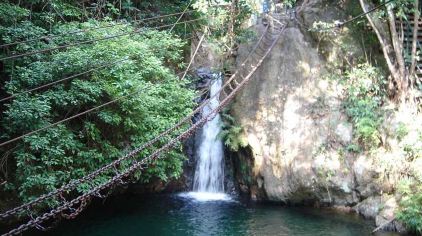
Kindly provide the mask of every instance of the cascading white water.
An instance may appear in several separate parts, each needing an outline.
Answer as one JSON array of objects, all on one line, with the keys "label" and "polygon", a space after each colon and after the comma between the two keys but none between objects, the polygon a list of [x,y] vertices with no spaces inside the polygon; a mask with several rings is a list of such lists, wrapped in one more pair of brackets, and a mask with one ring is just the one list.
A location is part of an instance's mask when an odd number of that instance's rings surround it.
[{"label": "cascading white water", "polygon": [[[199,157],[196,168],[194,178],[193,192],[179,194],[180,196],[190,198],[199,201],[232,201],[232,198],[228,195],[224,193],[224,159],[223,144],[221,140],[218,136],[222,129],[222,124],[220,115],[216,113],[212,120],[207,121],[202,129],[202,134],[199,141],[199,147],[196,155]],[[202,110],[202,116],[207,116],[220,104],[218,94]],[[211,83],[210,96],[213,97],[218,93],[222,86],[222,80],[220,75],[215,75],[216,80]]]},{"label": "cascading white water", "polygon": [[[202,129],[202,133],[198,153],[199,158],[195,173],[193,190],[197,192],[220,193],[224,192],[224,184],[223,145],[222,141],[218,138],[218,135],[221,131],[221,126],[222,124],[220,115],[218,114],[211,120],[207,121]],[[202,111],[202,116],[208,116],[215,108],[219,106],[219,96],[215,96],[215,98],[212,98],[209,104],[204,107]],[[218,93],[222,85],[222,80],[219,78],[212,82],[210,93],[211,98]]]},{"label": "cascading white water", "polygon": [[[193,192],[179,194],[184,197],[192,198],[198,201],[232,201],[231,197],[224,193],[224,160],[223,143],[218,135],[221,131],[222,124],[220,115],[216,114],[212,120],[207,121],[202,129],[202,134],[199,141],[199,146],[197,156],[199,157],[196,166],[195,175],[193,185]],[[202,116],[208,116],[220,103],[219,97],[217,94],[202,110]],[[212,97],[218,93],[221,88],[222,82],[221,75],[211,84],[210,95]]]}]

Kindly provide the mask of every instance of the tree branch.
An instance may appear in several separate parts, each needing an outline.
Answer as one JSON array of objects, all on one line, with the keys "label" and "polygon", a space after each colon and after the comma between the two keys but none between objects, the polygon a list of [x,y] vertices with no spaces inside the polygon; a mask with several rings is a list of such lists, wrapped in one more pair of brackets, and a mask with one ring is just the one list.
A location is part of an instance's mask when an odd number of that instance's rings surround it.
[{"label": "tree branch", "polygon": [[[396,56],[393,50],[393,45],[389,33],[388,26],[376,17],[372,17],[368,13],[366,16],[372,28],[376,34],[379,41],[381,45],[385,60],[386,60],[388,68],[394,80],[396,81],[400,80],[400,75],[399,71],[396,66]],[[361,6],[364,12],[368,12],[368,9],[373,8],[372,4],[364,0],[359,0]]]}]

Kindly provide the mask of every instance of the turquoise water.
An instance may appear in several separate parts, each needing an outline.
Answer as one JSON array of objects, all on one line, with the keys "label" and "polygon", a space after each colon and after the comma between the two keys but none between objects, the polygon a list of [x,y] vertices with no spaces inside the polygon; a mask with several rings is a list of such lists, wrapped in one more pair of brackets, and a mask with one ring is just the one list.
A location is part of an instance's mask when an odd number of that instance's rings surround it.
[{"label": "turquoise water", "polygon": [[47,235],[82,235],[91,236],[100,235],[104,236],[113,235],[184,235],[294,235],[327,236],[369,235],[374,228],[372,224],[355,215],[336,213],[328,210],[296,208],[288,208],[277,205],[262,205],[243,203],[236,201],[216,201],[200,202],[174,195],[155,195],[147,196],[123,195],[113,199],[109,199],[102,203],[95,203],[74,221],[65,221],[54,230],[47,233]]}]

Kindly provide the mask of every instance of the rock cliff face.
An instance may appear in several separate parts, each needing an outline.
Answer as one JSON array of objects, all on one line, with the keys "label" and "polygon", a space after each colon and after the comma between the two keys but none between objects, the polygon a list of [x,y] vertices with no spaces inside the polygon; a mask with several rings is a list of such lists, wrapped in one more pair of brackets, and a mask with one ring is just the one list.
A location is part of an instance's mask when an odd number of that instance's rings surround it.
[{"label": "rock cliff face", "polygon": [[[326,65],[337,60],[341,66],[342,58],[351,58],[360,53],[359,44],[351,45],[352,50],[345,51],[331,44],[332,40],[319,40],[306,29],[303,25],[311,25],[316,19],[329,22],[344,18],[343,10],[334,3],[329,4],[320,0],[310,0],[305,3],[298,14],[298,20],[292,20],[273,51],[255,74],[253,79],[236,98],[231,107],[231,114],[243,129],[241,138],[247,141],[248,146],[232,155],[240,191],[256,200],[266,200],[282,202],[288,204],[300,204],[322,206],[336,206],[353,210],[369,218],[376,219],[377,226],[393,221],[386,226],[393,230],[403,230],[400,224],[393,220],[397,205],[394,188],[400,177],[392,175],[385,176],[387,165],[379,165],[386,161],[385,156],[390,156],[391,165],[397,161],[401,163],[406,162],[400,151],[379,149],[377,155],[371,157],[344,152],[344,147],[350,144],[353,138],[353,128],[342,108],[343,88],[333,80],[327,79],[329,73]],[[386,121],[386,127],[394,127],[385,131],[385,141],[391,147],[397,146],[391,138],[395,132],[394,128],[399,118],[393,114]],[[252,47],[252,43],[239,46],[237,59],[238,65],[244,59]],[[259,35],[264,27],[259,25],[252,28]]]}]

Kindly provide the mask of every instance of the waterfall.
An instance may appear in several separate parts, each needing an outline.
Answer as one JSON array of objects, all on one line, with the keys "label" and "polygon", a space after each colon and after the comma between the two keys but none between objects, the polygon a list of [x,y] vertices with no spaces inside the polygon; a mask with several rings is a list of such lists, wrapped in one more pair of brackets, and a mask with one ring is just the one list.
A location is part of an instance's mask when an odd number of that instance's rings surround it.
[{"label": "waterfall", "polygon": [[[212,119],[207,121],[204,125],[202,129],[201,135],[198,139],[198,148],[196,154],[198,159],[194,175],[193,191],[191,192],[178,194],[180,196],[190,198],[199,201],[233,201],[233,199],[228,195],[224,193],[224,159],[223,144],[221,140],[218,136],[222,129],[222,123],[220,115],[216,114]],[[211,82],[210,97],[214,97],[210,101],[202,110],[202,117],[209,115],[214,109],[218,107],[220,103],[218,93],[222,86],[222,76],[214,74],[213,77],[216,79]]]},{"label": "waterfall", "polygon": [[[221,126],[222,124],[220,115],[216,114],[212,120],[207,121],[202,129],[202,135],[200,139],[199,149],[197,154],[199,158],[196,168],[194,179],[193,191],[197,192],[220,193],[224,192],[224,168],[223,159],[224,161],[223,145],[222,141],[217,137],[221,131]],[[202,111],[202,116],[208,116],[215,108],[219,106],[219,96],[214,96],[216,97],[211,99],[210,103],[205,106]],[[210,95],[212,97],[218,93],[222,85],[222,78],[218,78],[211,84]]]}]

